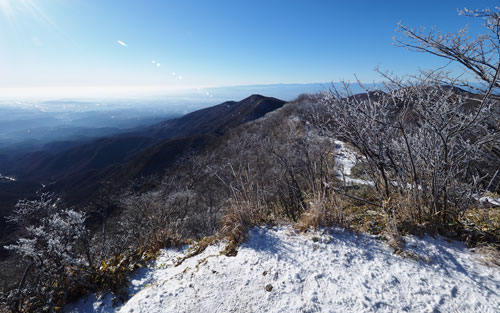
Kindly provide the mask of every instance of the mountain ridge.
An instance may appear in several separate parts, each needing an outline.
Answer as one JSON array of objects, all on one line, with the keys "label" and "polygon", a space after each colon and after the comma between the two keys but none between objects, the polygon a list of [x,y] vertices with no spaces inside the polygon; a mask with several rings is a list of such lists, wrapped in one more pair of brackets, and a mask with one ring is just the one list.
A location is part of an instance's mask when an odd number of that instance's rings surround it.
[{"label": "mountain ridge", "polygon": [[[284,105],[285,101],[270,97],[254,94],[240,101],[227,101],[214,106],[189,113],[181,117],[167,120],[135,131],[97,139],[93,141],[74,145],[68,142],[69,148],[65,150],[55,143],[51,145],[57,148],[55,154],[50,151],[35,151],[3,162],[2,173],[18,178],[16,185],[23,189],[15,193],[25,197],[36,192],[39,186],[45,186],[41,191],[61,194],[71,205],[87,201],[98,192],[99,186],[103,181],[113,181],[117,188],[129,181],[140,177],[163,173],[169,167],[173,165],[178,158],[190,151],[199,151],[232,128],[256,119]],[[4,197],[0,195],[0,207],[2,215],[15,203],[13,197]]]}]

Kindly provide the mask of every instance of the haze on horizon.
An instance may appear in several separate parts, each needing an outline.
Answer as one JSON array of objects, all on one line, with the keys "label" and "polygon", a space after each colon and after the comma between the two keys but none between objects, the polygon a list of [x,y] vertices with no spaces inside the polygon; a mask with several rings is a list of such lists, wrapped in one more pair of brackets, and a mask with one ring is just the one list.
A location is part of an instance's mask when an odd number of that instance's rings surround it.
[{"label": "haze on horizon", "polygon": [[[304,84],[354,79],[354,73],[362,82],[372,82],[381,80],[374,70],[376,66],[401,74],[444,65],[445,61],[423,54],[417,54],[392,45],[397,22],[417,27],[438,27],[444,31],[455,31],[470,22],[465,18],[457,15],[457,9],[493,7],[497,2],[484,0],[434,1],[349,1],[250,1],[161,1],[33,0],[0,0],[0,95],[58,95],[94,93],[99,91],[118,94],[135,90],[145,94],[153,92],[169,92],[211,87],[299,83]],[[478,28],[470,28],[473,35]]]}]

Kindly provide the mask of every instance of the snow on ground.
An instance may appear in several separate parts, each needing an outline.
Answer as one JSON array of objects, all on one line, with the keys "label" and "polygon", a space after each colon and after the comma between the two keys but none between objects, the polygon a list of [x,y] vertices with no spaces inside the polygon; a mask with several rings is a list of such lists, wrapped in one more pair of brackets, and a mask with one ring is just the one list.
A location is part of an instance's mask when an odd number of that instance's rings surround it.
[{"label": "snow on ground", "polygon": [[17,180],[13,177],[5,176],[0,173],[0,181],[4,180],[7,181],[15,181]]},{"label": "snow on ground", "polygon": [[374,186],[374,183],[370,181],[350,177],[352,168],[355,166],[359,159],[356,154],[356,153],[349,149],[344,142],[335,139],[334,143],[336,146],[335,150],[337,154],[336,159],[336,164],[338,175],[341,179],[347,185],[365,185]]},{"label": "snow on ground", "polygon": [[500,206],[500,198],[495,198],[488,196],[484,196],[477,199],[481,202],[487,202],[496,206]]},{"label": "snow on ground", "polygon": [[[352,168],[356,165],[359,159],[355,152],[348,148],[345,143],[339,140],[334,141],[335,146],[335,150],[337,154],[336,161],[337,174],[340,179],[345,182],[345,184],[349,186],[354,185],[365,185],[374,186],[374,182],[361,179],[351,177],[352,173],[351,172]],[[496,198],[489,196],[485,196],[479,197],[479,196],[475,198],[481,202],[487,202],[496,206],[500,206],[500,198]],[[391,184],[397,185],[397,182],[391,182]],[[412,188],[412,185],[408,184],[408,188]],[[421,190],[421,185],[417,187]]]},{"label": "snow on ground", "polygon": [[[236,257],[219,256],[222,245],[210,247],[199,255],[188,259],[176,268],[173,261],[184,254],[185,250],[165,250],[151,268],[142,270],[132,278],[129,294],[136,293],[121,307],[115,309],[119,312],[482,312],[497,312],[500,307],[500,268],[483,266],[478,260],[479,256],[472,253],[462,244],[441,239],[406,237],[407,249],[421,256],[421,260],[398,256],[382,241],[368,235],[355,234],[335,227],[305,234],[298,234],[290,227],[273,228],[254,228],[250,231],[248,241],[241,246]],[[93,295],[86,302],[82,300],[70,308],[66,312],[113,312],[110,297],[97,301]]]}]

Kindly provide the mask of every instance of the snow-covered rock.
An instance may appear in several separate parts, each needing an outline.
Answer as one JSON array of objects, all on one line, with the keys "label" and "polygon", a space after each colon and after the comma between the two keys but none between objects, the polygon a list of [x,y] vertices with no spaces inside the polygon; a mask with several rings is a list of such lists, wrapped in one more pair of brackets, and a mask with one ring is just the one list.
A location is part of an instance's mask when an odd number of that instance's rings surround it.
[{"label": "snow-covered rock", "polygon": [[371,236],[355,234],[335,227],[305,234],[298,234],[290,227],[273,228],[254,228],[250,231],[248,241],[242,245],[234,258],[218,254],[223,245],[209,247],[201,254],[188,259],[176,267],[173,262],[185,253],[185,249],[164,251],[152,267],[142,270],[133,277],[130,288],[131,299],[119,308],[113,308],[109,297],[99,300],[92,296],[68,308],[66,312],[114,312],[240,312],[482,312],[497,312],[500,307],[500,268],[488,267],[478,262],[478,256],[468,250],[463,244],[430,237],[420,238],[406,237],[407,250],[422,257],[406,258],[394,254],[385,243]]}]

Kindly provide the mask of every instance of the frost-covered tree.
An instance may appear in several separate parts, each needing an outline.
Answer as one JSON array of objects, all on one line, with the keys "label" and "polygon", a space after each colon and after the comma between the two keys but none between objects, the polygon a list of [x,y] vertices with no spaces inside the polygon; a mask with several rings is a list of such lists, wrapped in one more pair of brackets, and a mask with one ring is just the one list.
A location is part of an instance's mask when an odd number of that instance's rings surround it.
[{"label": "frost-covered tree", "polygon": [[405,35],[407,39],[396,39],[399,45],[421,52],[430,53],[460,64],[468,74],[462,77],[477,79],[484,87],[475,89],[475,94],[456,87],[475,87],[469,82],[441,70],[422,71],[420,75],[399,78],[387,73],[381,73],[386,82],[384,87],[377,91],[368,91],[363,95],[353,95],[347,86],[342,90],[335,89],[325,94],[322,101],[327,114],[316,122],[325,130],[330,131],[331,135],[349,142],[363,157],[366,173],[374,183],[373,188],[379,196],[379,205],[393,212],[396,204],[404,208],[405,213],[416,220],[431,219],[445,223],[452,221],[485,191],[494,191],[499,189],[497,170],[500,165],[500,108],[498,95],[500,64],[500,15],[498,6],[495,12],[489,9],[476,11],[464,10],[460,14],[483,19],[487,33],[471,39],[466,28],[454,33],[444,34],[434,28],[428,32],[415,30],[399,24],[399,32]]},{"label": "frost-covered tree", "polygon": [[[500,88],[500,83],[499,79],[500,71],[500,7],[498,6],[493,9],[474,10],[466,9],[459,11],[459,14],[468,17],[481,19],[483,22],[483,28],[487,32],[474,37],[469,36],[468,26],[454,33],[444,33],[435,27],[428,31],[423,28],[417,29],[399,23],[397,31],[405,37],[401,38],[395,37],[394,38],[398,46],[405,47],[413,51],[428,53],[444,58],[458,64],[467,72],[472,74],[477,80],[483,84],[483,91],[489,93],[495,88]],[[465,85],[470,85],[466,82],[461,82]]]},{"label": "frost-covered tree", "polygon": [[13,310],[28,309],[37,309],[51,311],[64,302],[69,292],[73,292],[85,280],[81,278],[88,274],[92,267],[92,259],[90,251],[89,233],[85,225],[85,214],[68,209],[60,209],[58,200],[44,193],[39,200],[22,200],[17,203],[15,213],[8,219],[24,228],[23,237],[18,239],[16,243],[5,247],[19,255],[26,265],[26,269],[20,281],[18,289],[11,292],[10,297],[10,304]]},{"label": "frost-covered tree", "polygon": [[[364,95],[352,95],[347,88],[345,93],[333,92],[325,94],[323,102],[330,117],[330,124],[321,124],[335,137],[349,142],[363,157],[365,172],[374,183],[373,188],[379,196],[379,205],[391,209],[395,209],[390,200],[397,200],[398,205],[403,204],[409,217],[419,220],[433,218],[437,218],[446,223],[469,206],[486,187],[493,177],[492,173],[482,171],[483,162],[493,157],[489,148],[500,141],[500,133],[495,126],[500,115],[496,99],[478,100],[480,96],[470,94],[449,86],[442,86],[434,76],[428,76],[415,80],[393,80],[386,84],[384,91],[368,92]],[[485,101],[486,105],[480,105],[481,101]]]},{"label": "frost-covered tree", "polygon": [[38,224],[40,220],[54,213],[59,209],[60,199],[51,193],[40,193],[37,199],[25,199],[19,200],[16,204],[12,214],[6,217],[8,222],[21,229]]}]

